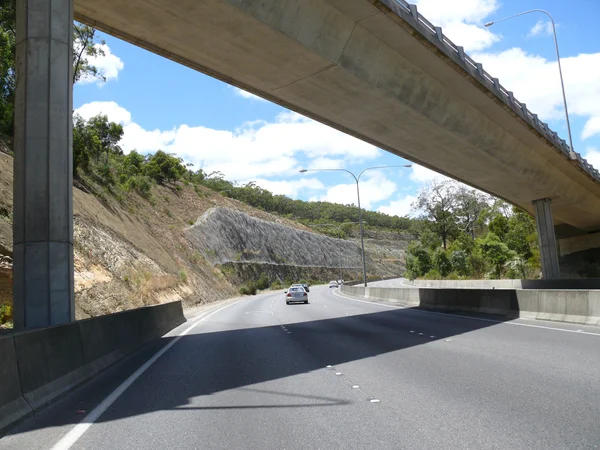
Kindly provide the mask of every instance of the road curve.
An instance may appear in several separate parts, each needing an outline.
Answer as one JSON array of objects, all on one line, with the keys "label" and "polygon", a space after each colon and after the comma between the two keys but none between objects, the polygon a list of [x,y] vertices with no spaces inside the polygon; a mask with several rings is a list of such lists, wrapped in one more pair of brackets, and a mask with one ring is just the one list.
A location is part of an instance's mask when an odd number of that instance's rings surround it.
[{"label": "road curve", "polygon": [[[125,361],[28,421],[0,440],[0,449],[72,448],[219,449],[465,449],[534,449],[597,448],[600,442],[600,328],[522,321],[499,322],[399,308],[345,298],[327,287],[313,287],[308,305],[285,305],[283,292],[261,294],[204,315],[195,322],[188,322],[155,345]],[[155,352],[188,330],[132,383],[92,424],[74,427]],[[73,439],[73,430],[85,430]]]}]

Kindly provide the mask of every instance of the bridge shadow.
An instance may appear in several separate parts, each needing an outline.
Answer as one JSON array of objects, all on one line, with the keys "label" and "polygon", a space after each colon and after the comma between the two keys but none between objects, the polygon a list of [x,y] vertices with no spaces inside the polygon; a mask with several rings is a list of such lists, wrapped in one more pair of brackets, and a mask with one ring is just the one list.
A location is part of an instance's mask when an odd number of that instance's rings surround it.
[{"label": "bridge shadow", "polygon": [[[334,396],[308,395],[285,391],[257,384],[327,369],[328,365],[334,366],[428,344],[495,325],[494,321],[473,320],[467,317],[453,316],[452,321],[445,315],[431,314],[417,308],[408,308],[318,320],[261,326],[252,323],[251,315],[246,315],[247,322],[233,323],[234,329],[223,331],[210,331],[209,323],[197,328],[182,338],[156,361],[96,422],[103,423],[160,411],[283,408],[331,408],[347,405],[349,401]],[[85,416],[76,414],[82,409],[90,410],[162,346],[166,345],[175,338],[163,338],[151,344],[124,361],[114,366],[58,404],[40,413],[36,420],[29,420],[7,434],[18,434],[37,429],[79,422]],[[252,392],[258,404],[231,404],[231,398],[220,404],[217,394],[230,390],[241,390]]]}]

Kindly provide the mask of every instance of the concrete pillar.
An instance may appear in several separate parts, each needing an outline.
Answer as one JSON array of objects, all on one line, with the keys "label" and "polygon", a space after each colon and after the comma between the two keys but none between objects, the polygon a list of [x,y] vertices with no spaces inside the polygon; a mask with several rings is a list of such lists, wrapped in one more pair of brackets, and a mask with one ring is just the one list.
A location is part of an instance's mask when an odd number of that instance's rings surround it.
[{"label": "concrete pillar", "polygon": [[73,0],[17,0],[17,29],[16,60],[17,82],[15,101],[13,242],[14,246],[14,318],[16,329],[32,328],[64,323],[74,320],[72,178],[72,40]]},{"label": "concrete pillar", "polygon": [[544,279],[555,279],[560,278],[560,272],[558,258],[557,242],[556,240],[551,207],[551,200],[547,198],[533,201],[535,212],[536,223],[540,253],[542,273]]}]

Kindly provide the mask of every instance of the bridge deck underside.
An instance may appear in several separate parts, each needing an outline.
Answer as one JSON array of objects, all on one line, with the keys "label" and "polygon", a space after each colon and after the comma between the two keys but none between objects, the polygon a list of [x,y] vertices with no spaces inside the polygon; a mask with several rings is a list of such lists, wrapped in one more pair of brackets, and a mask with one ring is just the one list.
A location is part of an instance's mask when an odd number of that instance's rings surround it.
[{"label": "bridge deck underside", "polygon": [[132,43],[259,95],[399,155],[505,199],[532,212],[531,200],[551,197],[555,224],[566,224],[584,231],[600,230],[600,185],[521,120],[505,105],[470,76],[434,50],[401,19],[378,2],[365,0],[182,0],[175,2],[163,0],[75,0],[76,18]]}]

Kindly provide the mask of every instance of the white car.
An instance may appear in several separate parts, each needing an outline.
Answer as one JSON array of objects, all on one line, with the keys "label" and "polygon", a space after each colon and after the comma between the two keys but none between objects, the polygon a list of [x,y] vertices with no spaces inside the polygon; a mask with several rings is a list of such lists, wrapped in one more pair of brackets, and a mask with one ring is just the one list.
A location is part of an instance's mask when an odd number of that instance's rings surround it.
[{"label": "white car", "polygon": [[308,305],[308,294],[302,286],[291,286],[288,290],[283,292],[286,294],[286,304],[288,305],[293,302],[301,302]]},{"label": "white car", "polygon": [[329,282],[329,288],[337,288],[338,286],[338,282],[333,280]]}]

